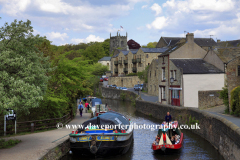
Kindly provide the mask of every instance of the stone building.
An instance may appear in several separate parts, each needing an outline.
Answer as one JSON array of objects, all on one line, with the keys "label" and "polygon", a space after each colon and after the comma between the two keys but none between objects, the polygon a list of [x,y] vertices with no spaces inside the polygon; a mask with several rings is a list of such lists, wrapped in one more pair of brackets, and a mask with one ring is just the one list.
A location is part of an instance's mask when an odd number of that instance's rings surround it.
[{"label": "stone building", "polygon": [[111,64],[113,65],[112,69],[113,75],[119,76],[124,75],[131,73],[135,73],[143,71],[146,67],[146,66],[150,65],[153,59],[157,59],[159,55],[167,50],[167,48],[139,48],[141,49],[131,50],[133,49],[127,50],[120,50],[113,52],[116,53],[112,58],[111,60]]},{"label": "stone building", "polygon": [[[149,68],[148,75],[148,93],[159,96],[159,102],[165,104],[171,104],[179,106],[194,107],[198,107],[198,91],[211,90],[220,90],[224,85],[224,71],[209,63],[203,60],[207,53],[205,49],[196,44],[194,40],[195,40],[193,33],[186,35],[186,39],[182,39],[170,48],[160,55],[158,56],[158,60],[153,61]],[[170,78],[174,81],[171,84]]]},{"label": "stone building", "polygon": [[227,86],[228,90],[229,104],[230,106],[231,100],[230,101],[231,96],[231,92],[235,87],[240,86],[240,47],[217,47],[213,52],[213,50],[209,52],[208,53],[204,59],[207,61],[211,61],[213,65],[214,65],[219,68],[224,70],[225,74],[225,86]]},{"label": "stone building", "polygon": [[[186,39],[182,37],[161,37],[159,41],[156,46],[156,48],[168,47],[172,47],[173,46],[177,43],[180,42],[181,39]],[[217,44],[212,38],[194,38],[194,42],[202,48],[206,50],[208,50],[210,47],[213,48],[218,45]]]},{"label": "stone building", "polygon": [[127,34],[126,32],[126,36],[121,36],[120,33],[117,32],[117,36],[111,36],[111,32],[110,35],[110,53],[111,55],[114,51],[114,49],[121,48],[123,50],[127,50],[128,47],[127,42]]},{"label": "stone building", "polygon": [[108,66],[108,69],[111,70],[111,57],[104,57],[102,58],[97,62],[100,63],[103,65]]}]

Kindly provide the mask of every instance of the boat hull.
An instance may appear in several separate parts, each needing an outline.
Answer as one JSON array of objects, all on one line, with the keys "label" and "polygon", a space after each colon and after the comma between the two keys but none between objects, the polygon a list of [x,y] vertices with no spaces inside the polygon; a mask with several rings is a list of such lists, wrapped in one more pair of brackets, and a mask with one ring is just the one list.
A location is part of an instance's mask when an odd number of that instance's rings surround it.
[{"label": "boat hull", "polygon": [[155,153],[177,153],[181,151],[183,144],[183,133],[181,133],[181,138],[179,143],[177,144],[171,145],[167,144],[159,145],[154,145],[153,143],[152,148]]},{"label": "boat hull", "polygon": [[[133,134],[131,134],[129,138],[127,140],[123,141],[97,141],[96,144],[96,148],[92,149],[90,149],[91,145],[91,141],[85,142],[76,142],[74,143],[70,142],[70,147],[71,151],[75,154],[80,154],[90,156],[96,156],[105,157],[119,155],[125,154],[129,149],[133,141]],[[94,152],[95,149],[96,153],[92,153]]]}]

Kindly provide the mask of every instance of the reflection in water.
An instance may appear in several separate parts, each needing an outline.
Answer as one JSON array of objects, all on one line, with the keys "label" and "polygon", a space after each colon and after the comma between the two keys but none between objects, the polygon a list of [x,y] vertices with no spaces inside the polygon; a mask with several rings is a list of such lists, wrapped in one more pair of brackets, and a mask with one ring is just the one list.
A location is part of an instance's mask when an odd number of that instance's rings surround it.
[{"label": "reflection in water", "polygon": [[[180,153],[173,154],[169,155],[164,155],[156,154],[152,151],[151,146],[158,131],[156,130],[152,131],[149,129],[134,129],[134,140],[132,145],[129,151],[124,155],[115,157],[101,158],[96,158],[99,160],[105,159],[112,160],[123,160],[121,159],[128,160],[153,160],[151,159],[158,160],[224,160],[222,156],[218,152],[211,144],[204,139],[188,130],[181,130],[184,134],[184,142],[183,147]],[[119,112],[123,114],[132,121],[138,125],[144,125],[142,124],[151,125],[158,125],[163,121],[145,115],[135,111],[135,107],[132,107],[130,102],[125,102],[114,100],[103,99],[103,103],[107,103],[112,110]],[[83,157],[82,155],[78,155],[74,154],[75,155],[67,155],[61,159],[64,160],[75,160],[80,159],[82,160],[93,159],[95,158]]]}]

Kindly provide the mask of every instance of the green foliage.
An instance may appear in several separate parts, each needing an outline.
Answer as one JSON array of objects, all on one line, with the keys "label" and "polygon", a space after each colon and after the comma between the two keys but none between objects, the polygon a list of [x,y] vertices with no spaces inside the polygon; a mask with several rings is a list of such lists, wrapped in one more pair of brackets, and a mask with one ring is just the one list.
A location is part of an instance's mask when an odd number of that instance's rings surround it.
[{"label": "green foliage", "polygon": [[48,58],[43,56],[43,53],[39,51],[36,45],[40,44],[44,42],[45,38],[38,35],[34,36],[33,34],[33,29],[29,20],[26,22],[14,20],[10,25],[7,23],[2,27],[0,29],[0,40],[1,38],[0,47],[0,80],[0,110],[3,111],[8,108],[11,108],[17,111],[22,111],[26,114],[28,114],[30,108],[34,108],[39,107],[39,102],[42,100],[47,89],[47,83],[50,77],[46,76],[51,70],[49,60]]},{"label": "green foliage", "polygon": [[87,47],[86,50],[84,50],[82,54],[85,58],[86,60],[90,60],[94,62],[94,63],[99,62],[97,61],[105,56],[107,56],[110,54],[106,54],[103,47],[102,48],[102,44],[98,42],[97,42],[95,43],[94,43]]},{"label": "green foliage", "polygon": [[102,46],[104,50],[105,54],[106,55],[110,55],[110,39],[106,39],[103,43],[102,41]]},{"label": "green foliage", "polygon": [[137,76],[137,73],[128,73],[130,74],[126,74],[126,76]]},{"label": "green foliage", "polygon": [[148,70],[149,66],[145,66],[147,67],[141,72],[138,72],[137,74],[139,79],[143,81],[145,82],[143,83],[148,83]]},{"label": "green foliage", "polygon": [[223,87],[222,89],[224,90],[220,91],[220,98],[224,100],[223,101],[224,104],[227,108],[228,110],[229,106],[229,102],[228,95],[228,91],[227,87]]},{"label": "green foliage", "polygon": [[126,100],[126,93],[122,92],[121,91],[120,96],[121,100],[124,101]]},{"label": "green foliage", "polygon": [[96,76],[101,76],[105,74],[105,72],[109,70],[108,68],[109,67],[101,64],[101,63],[97,63],[93,65],[92,74]]},{"label": "green foliage", "polygon": [[191,114],[188,120],[188,125],[191,126],[189,125],[199,123],[199,121],[194,119],[196,118],[194,117],[192,117]]},{"label": "green foliage", "polygon": [[6,148],[10,148],[21,142],[21,140],[13,139],[15,140],[11,139],[8,140],[6,142],[5,139],[0,139],[0,149]]},{"label": "green foliage", "polygon": [[150,42],[146,45],[148,46],[142,46],[142,48],[156,48],[156,46],[158,42]]},{"label": "green foliage", "polygon": [[237,116],[239,116],[240,114],[240,86],[239,86],[235,88],[231,91],[231,107],[232,113],[230,114],[233,114]]}]

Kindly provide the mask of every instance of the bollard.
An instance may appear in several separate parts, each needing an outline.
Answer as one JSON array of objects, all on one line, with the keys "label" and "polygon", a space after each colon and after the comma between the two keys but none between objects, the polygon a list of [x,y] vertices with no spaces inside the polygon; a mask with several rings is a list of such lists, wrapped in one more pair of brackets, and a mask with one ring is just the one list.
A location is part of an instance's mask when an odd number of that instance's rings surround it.
[{"label": "bollard", "polygon": [[31,131],[33,134],[34,130],[34,123],[31,123]]}]

